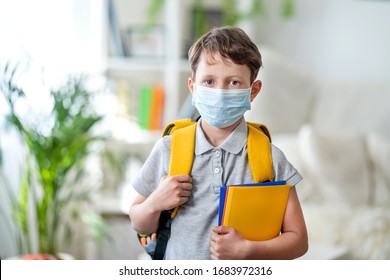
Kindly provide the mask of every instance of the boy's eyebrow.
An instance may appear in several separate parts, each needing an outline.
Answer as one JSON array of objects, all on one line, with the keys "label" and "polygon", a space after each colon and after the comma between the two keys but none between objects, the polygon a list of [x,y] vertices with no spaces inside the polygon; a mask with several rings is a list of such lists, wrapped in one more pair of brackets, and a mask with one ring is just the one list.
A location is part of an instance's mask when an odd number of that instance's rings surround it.
[{"label": "boy's eyebrow", "polygon": [[[225,80],[230,80],[234,79],[239,80],[244,80],[245,78],[245,76],[237,74],[238,75],[230,75],[222,78]],[[219,76],[215,74],[205,74],[207,75],[198,76],[198,78],[202,80],[207,79],[213,79]]]},{"label": "boy's eyebrow", "polygon": [[242,75],[232,75],[227,77],[229,79],[243,79],[246,77]]},{"label": "boy's eyebrow", "polygon": [[211,74],[207,74],[199,75],[199,77],[204,79],[205,78],[213,78],[218,75],[214,74],[215,73],[209,73]]}]

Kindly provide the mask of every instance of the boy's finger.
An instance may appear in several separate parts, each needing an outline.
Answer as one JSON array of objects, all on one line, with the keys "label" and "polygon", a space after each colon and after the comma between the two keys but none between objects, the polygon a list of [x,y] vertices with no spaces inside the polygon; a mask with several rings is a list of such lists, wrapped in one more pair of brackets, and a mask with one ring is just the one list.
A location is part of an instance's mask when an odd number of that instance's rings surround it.
[{"label": "boy's finger", "polygon": [[192,182],[192,177],[186,174],[179,174],[181,175],[176,175],[170,176],[175,179],[179,182]]},{"label": "boy's finger", "polygon": [[192,189],[192,183],[181,183],[182,189],[184,190],[188,190],[188,191]]},{"label": "boy's finger", "polygon": [[215,228],[217,229],[216,230],[215,232],[219,234],[227,234],[231,232],[232,232],[233,228],[225,226],[219,226]]},{"label": "boy's finger", "polygon": [[187,197],[191,196],[191,192],[187,190],[183,190],[180,195],[182,197]]}]

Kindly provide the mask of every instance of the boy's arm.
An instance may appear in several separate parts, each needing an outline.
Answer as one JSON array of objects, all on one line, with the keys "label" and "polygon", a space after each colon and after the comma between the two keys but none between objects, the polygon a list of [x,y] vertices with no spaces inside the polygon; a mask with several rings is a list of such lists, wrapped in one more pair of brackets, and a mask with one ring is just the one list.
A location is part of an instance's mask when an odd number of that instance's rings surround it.
[{"label": "boy's arm", "polygon": [[308,246],[308,239],[306,227],[302,211],[295,187],[291,187],[281,235],[273,239],[265,241],[253,241],[245,240],[235,229],[228,227],[217,227],[213,228],[214,234],[211,235],[211,246],[210,250],[212,259],[293,259],[301,256],[307,252]]},{"label": "boy's arm", "polygon": [[129,214],[133,228],[136,232],[148,234],[156,232],[161,211],[168,210],[187,202],[191,194],[192,184],[192,180],[190,176],[186,175],[176,175],[174,176],[165,176],[162,178],[158,187],[151,195],[146,198],[140,195],[137,196],[130,208]]},{"label": "boy's arm", "polygon": [[144,202],[148,199],[140,195],[138,195],[135,199],[133,203],[130,208],[129,214],[131,222],[132,227],[136,232],[141,233],[149,234],[157,231],[158,224],[159,218],[161,211],[155,211],[148,206],[148,202]]}]

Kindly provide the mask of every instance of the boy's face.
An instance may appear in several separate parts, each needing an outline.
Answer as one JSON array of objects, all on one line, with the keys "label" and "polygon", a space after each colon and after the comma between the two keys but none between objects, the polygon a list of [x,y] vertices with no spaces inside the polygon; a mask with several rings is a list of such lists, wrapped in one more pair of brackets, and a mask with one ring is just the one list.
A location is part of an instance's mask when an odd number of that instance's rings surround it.
[{"label": "boy's face", "polygon": [[250,78],[251,76],[251,72],[248,66],[244,65],[236,64],[230,59],[223,59],[219,53],[213,55],[204,53],[201,57],[195,74],[195,80],[189,77],[188,84],[189,89],[193,95],[194,87],[194,83],[195,83],[201,86],[222,89],[245,89],[252,86],[251,101],[254,99],[260,90],[261,86],[261,81],[257,80],[251,86]]}]

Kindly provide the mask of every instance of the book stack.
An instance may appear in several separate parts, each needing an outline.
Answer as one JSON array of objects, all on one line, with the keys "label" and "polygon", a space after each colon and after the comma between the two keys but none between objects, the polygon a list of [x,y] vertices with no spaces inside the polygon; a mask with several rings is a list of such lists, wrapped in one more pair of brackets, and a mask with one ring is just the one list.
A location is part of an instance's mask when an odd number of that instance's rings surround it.
[{"label": "book stack", "polygon": [[141,87],[139,93],[139,97],[138,120],[140,128],[147,130],[156,130],[161,129],[162,125],[163,110],[164,102],[164,88],[160,85],[146,85]]},{"label": "book stack", "polygon": [[220,191],[219,225],[227,226],[235,228],[245,239],[256,241],[268,240],[280,235],[289,194],[290,186],[284,181],[276,181],[274,182],[266,182],[254,184],[247,184],[223,186]]}]

